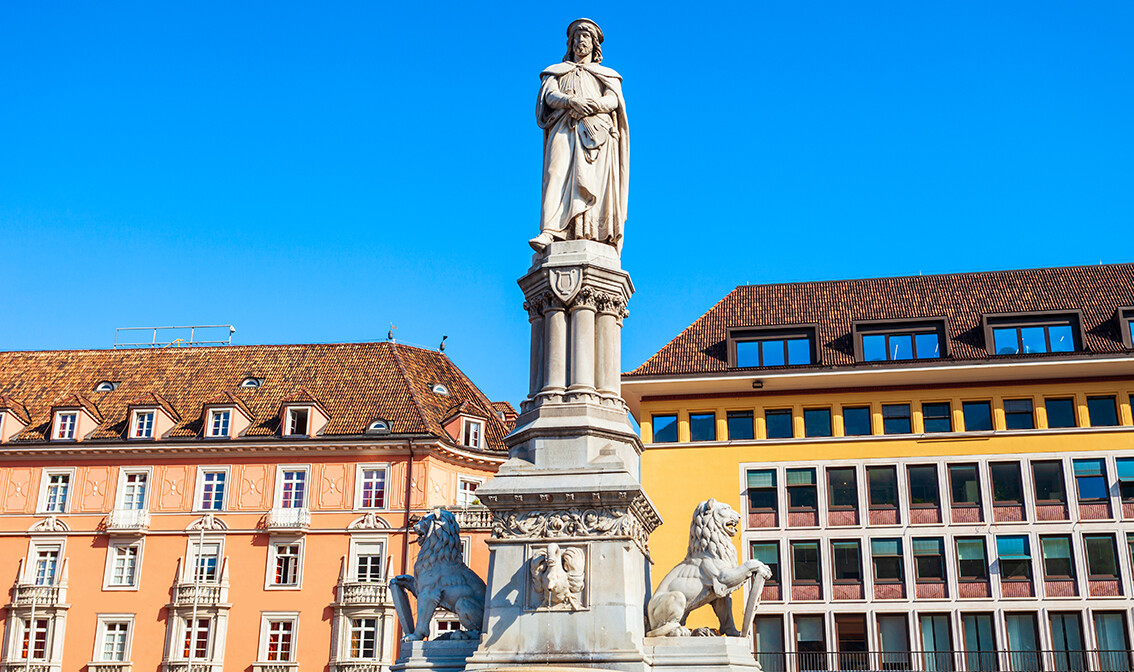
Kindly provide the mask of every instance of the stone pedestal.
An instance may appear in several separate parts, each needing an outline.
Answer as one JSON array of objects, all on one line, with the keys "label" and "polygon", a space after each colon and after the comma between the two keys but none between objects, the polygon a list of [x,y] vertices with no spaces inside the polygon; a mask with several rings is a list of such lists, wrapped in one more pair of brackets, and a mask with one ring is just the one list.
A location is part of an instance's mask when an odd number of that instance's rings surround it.
[{"label": "stone pedestal", "polygon": [[645,639],[645,648],[651,660],[653,672],[760,672],[761,668],[750,651],[750,644],[747,639],[739,637],[650,637]]},{"label": "stone pedestal", "polygon": [[402,642],[398,661],[390,668],[392,672],[427,670],[434,672],[460,672],[464,670],[467,660],[477,647],[478,642],[473,640],[438,640],[434,641]]}]

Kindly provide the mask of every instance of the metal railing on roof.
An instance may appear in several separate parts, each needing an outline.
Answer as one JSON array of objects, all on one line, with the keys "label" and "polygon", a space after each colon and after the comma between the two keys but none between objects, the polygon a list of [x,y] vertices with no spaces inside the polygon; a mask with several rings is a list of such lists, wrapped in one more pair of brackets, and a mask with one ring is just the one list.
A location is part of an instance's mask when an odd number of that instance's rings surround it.
[{"label": "metal railing on roof", "polygon": [[[199,347],[206,346],[231,345],[232,336],[235,332],[235,326],[228,324],[223,325],[204,325],[115,328],[114,349],[131,348]],[[142,340],[122,341],[123,332],[147,332],[152,338],[148,341]],[[159,341],[159,333],[163,337]]]}]

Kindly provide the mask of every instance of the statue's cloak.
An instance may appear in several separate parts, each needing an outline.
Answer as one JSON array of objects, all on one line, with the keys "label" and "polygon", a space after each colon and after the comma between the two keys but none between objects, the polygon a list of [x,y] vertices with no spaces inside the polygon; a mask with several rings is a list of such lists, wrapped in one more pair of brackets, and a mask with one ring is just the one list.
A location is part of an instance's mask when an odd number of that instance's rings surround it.
[{"label": "statue's cloak", "polygon": [[[537,101],[537,123],[544,132],[543,197],[541,213],[541,231],[550,233],[557,239],[592,238],[621,248],[628,201],[629,132],[620,74],[610,68],[592,63],[561,62],[550,66],[541,73],[541,85]],[[554,107],[547,102],[548,94],[559,87],[559,79],[577,69],[583,70],[595,78],[617,101],[617,109],[575,121],[567,110]],[[594,146],[595,136],[604,137],[601,147]]]}]

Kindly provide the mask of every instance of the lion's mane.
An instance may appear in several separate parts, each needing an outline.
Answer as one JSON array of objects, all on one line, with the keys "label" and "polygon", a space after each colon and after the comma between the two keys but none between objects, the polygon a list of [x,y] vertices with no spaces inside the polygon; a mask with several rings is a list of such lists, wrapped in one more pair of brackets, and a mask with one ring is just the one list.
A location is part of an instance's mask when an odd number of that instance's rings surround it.
[{"label": "lion's mane", "polygon": [[457,521],[452,513],[443,508],[428,515],[425,520],[428,524],[428,530],[421,543],[421,548],[415,566],[415,572],[419,563],[425,562],[424,567],[445,567],[463,564],[463,556],[459,537]]},{"label": "lion's mane", "polygon": [[692,558],[708,556],[717,559],[728,562],[730,566],[736,566],[738,562],[738,555],[727,531],[722,528],[715,514],[714,509],[728,506],[714,500],[708,500],[698,504],[691,522],[687,557]]}]

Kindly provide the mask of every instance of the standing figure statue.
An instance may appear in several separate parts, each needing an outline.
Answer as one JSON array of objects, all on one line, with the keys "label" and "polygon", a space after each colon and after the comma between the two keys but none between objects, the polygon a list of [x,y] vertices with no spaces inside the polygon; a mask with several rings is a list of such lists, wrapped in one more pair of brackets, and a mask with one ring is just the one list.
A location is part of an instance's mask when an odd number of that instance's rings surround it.
[{"label": "standing figure statue", "polygon": [[548,67],[541,74],[542,81],[537,101],[537,122],[544,132],[543,185],[540,234],[528,242],[537,251],[541,251],[554,240],[585,239],[600,241],[621,250],[627,207],[629,135],[620,74],[601,64],[603,35],[599,25],[588,19],[577,19],[567,28],[568,50],[562,62]]}]

